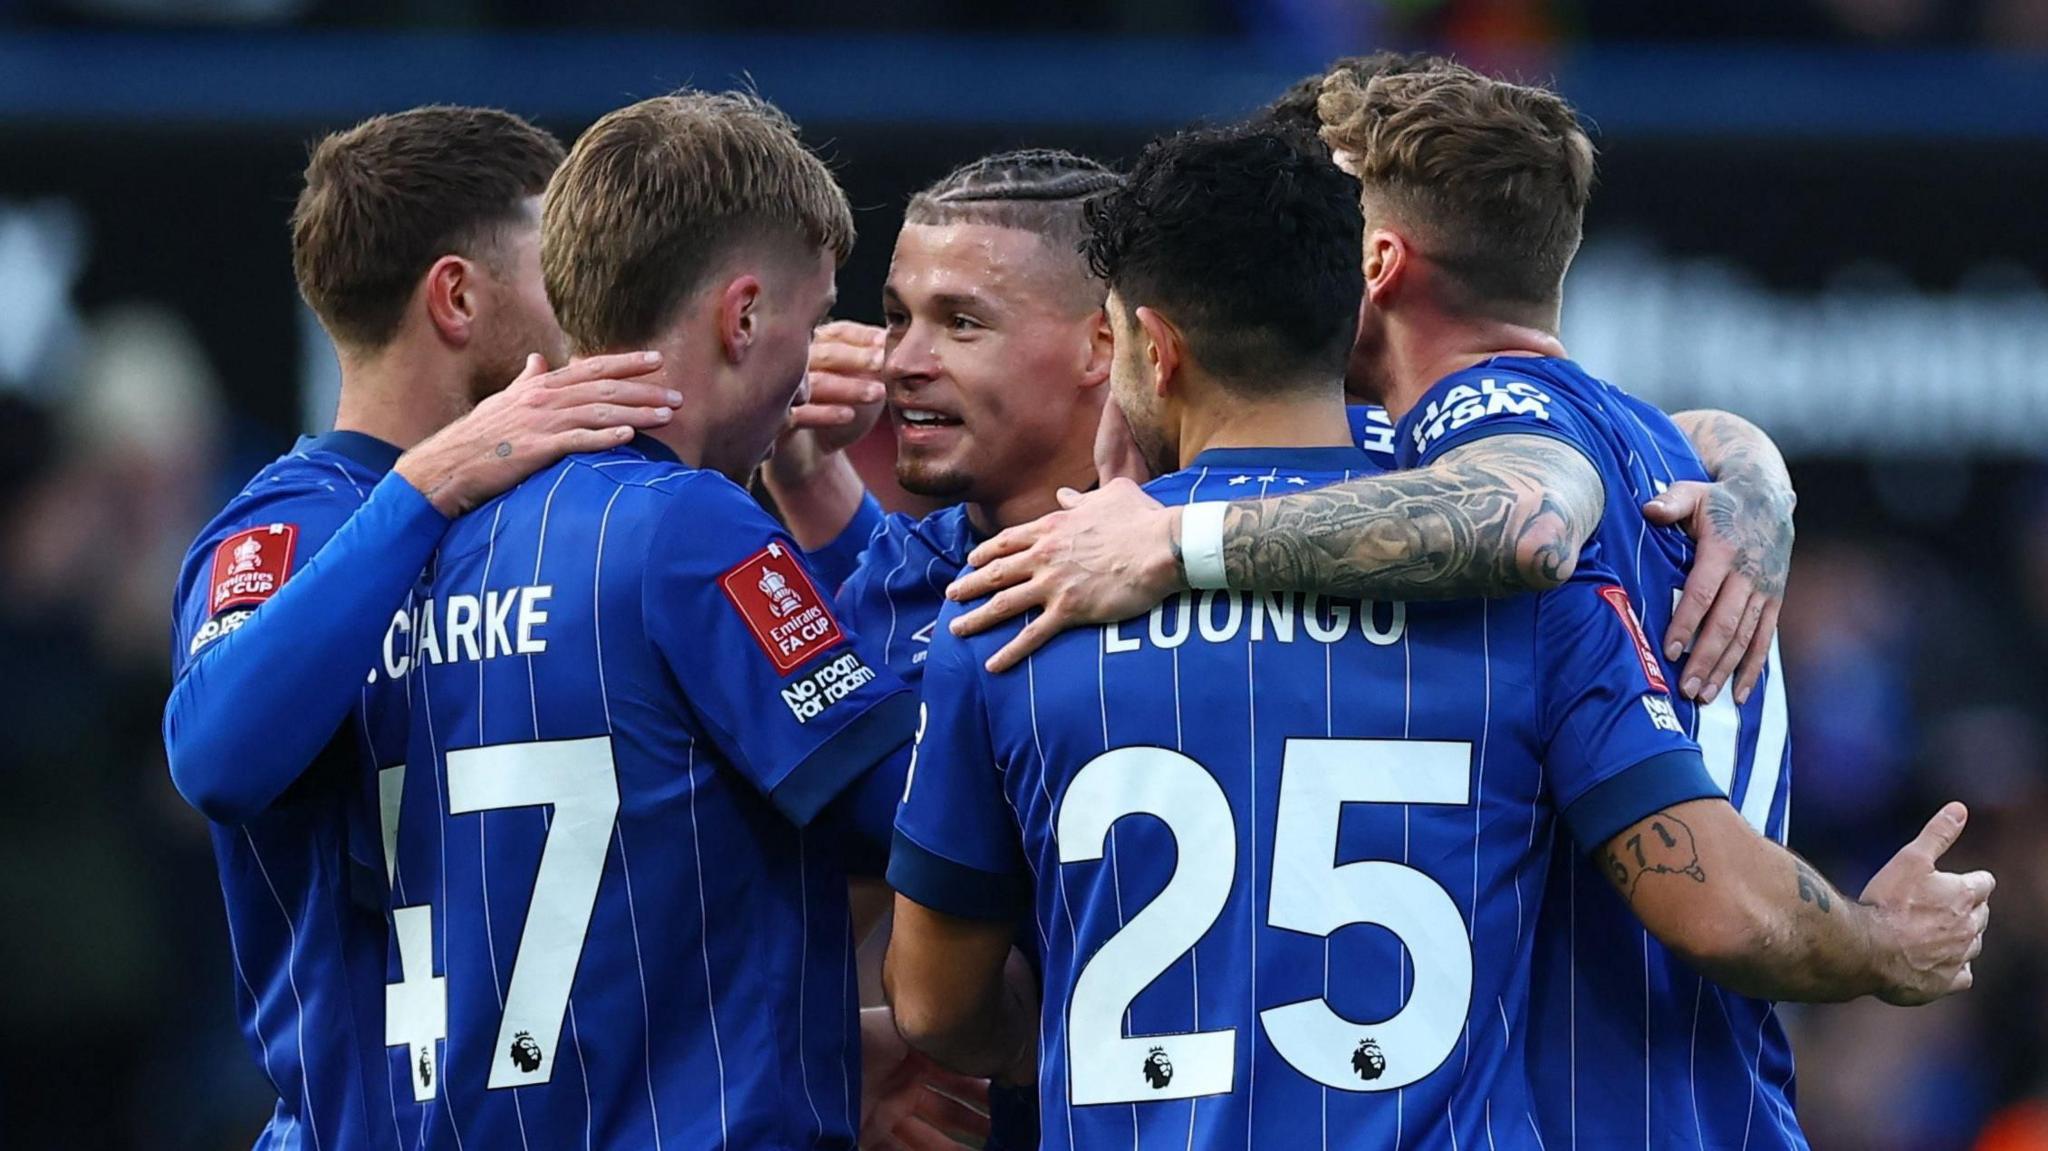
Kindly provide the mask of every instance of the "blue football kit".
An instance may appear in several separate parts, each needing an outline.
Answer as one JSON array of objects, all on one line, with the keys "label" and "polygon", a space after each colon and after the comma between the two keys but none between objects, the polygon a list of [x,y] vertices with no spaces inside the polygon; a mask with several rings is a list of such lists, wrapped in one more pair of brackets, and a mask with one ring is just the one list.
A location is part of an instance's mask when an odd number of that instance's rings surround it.
[{"label": "blue football kit", "polygon": [[389,996],[393,1067],[429,1104],[423,1147],[851,1148],[858,1120],[860,1068],[845,841],[885,835],[915,718],[915,698],[841,617],[791,541],[742,489],[644,437],[616,450],[571,457],[454,523],[435,556],[423,594],[401,631],[413,712],[409,769],[386,785],[395,797],[395,952]]},{"label": "blue football kit", "polygon": [[[1645,930],[1596,865],[1562,854],[1550,879],[1546,911],[1551,916],[1537,951],[1532,1023],[1544,1046],[1529,1069],[1543,1135],[1550,1148],[1805,1149],[1794,1113],[1793,1055],[1772,1004],[1726,991],[1689,968]],[[1580,558],[1616,573],[1649,636],[1663,637],[1693,559],[1693,543],[1681,529],[1649,524],[1640,507],[1672,482],[1710,479],[1683,435],[1665,414],[1559,358],[1501,356],[1444,378],[1400,421],[1396,444],[1402,467],[1430,463],[1449,451],[1491,435],[1524,434],[1555,438],[1580,451],[1600,474],[1606,492],[1603,516]],[[1756,830],[1783,844],[1791,800],[1786,692],[1774,649],[1761,684],[1741,706],[1729,689],[1704,708],[1674,694],[1671,706],[1681,728],[1699,743],[1712,780]],[[1677,669],[1658,654],[1661,673],[1676,685]]]},{"label": "blue football kit", "polygon": [[419,1122],[410,1093],[394,1096],[386,1085],[381,1027],[386,945],[385,881],[370,783],[379,767],[403,761],[408,731],[403,684],[370,672],[393,605],[403,603],[447,521],[413,487],[389,471],[399,450],[360,433],[336,432],[306,440],[259,472],[200,533],[182,564],[174,611],[173,688],[163,727],[173,778],[181,793],[207,816],[224,896],[241,1030],[279,1099],[256,1147],[326,1151],[405,1146]]},{"label": "blue football kit", "polygon": [[[1451,603],[1373,603],[1292,594],[1180,593],[1141,618],[1059,635],[1012,672],[990,677],[981,663],[1027,621],[961,641],[941,618],[926,662],[920,735],[890,863],[890,882],[908,897],[949,915],[993,920],[1033,914],[1046,978],[1039,1063],[1042,1131],[1047,1147],[1539,1147],[1524,1065],[1548,1041],[1529,1025],[1528,974],[1552,854],[1580,854],[1669,805],[1715,793],[1695,746],[1680,729],[1625,594],[1611,574],[1589,562],[1568,586],[1536,597]],[[1381,470],[1355,448],[1212,450],[1147,489],[1166,503],[1251,498],[1310,489]],[[1681,843],[1666,862],[1685,867]]]}]

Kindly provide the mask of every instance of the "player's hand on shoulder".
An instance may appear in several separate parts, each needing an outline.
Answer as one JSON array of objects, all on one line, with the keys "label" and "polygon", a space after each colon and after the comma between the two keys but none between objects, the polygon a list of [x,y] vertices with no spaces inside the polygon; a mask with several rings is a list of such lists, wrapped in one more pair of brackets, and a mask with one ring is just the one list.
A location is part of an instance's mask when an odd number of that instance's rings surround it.
[{"label": "player's hand on shoulder", "polygon": [[1939,870],[1939,859],[1958,839],[1967,821],[1967,809],[1961,803],[1950,803],[1935,815],[1915,839],[1903,848],[1870,880],[1859,900],[1872,908],[1888,939],[1891,961],[1880,998],[1897,1005],[1921,1005],[1969,988],[1973,981],[1972,962],[1981,951],[1995,879],[1987,870],[1958,874]]},{"label": "player's hand on shoulder", "polygon": [[791,409],[768,465],[770,478],[780,484],[801,484],[826,456],[846,449],[867,435],[882,413],[886,390],[881,377],[886,329],[848,321],[833,321],[815,329],[809,349],[804,393]]},{"label": "player's hand on shoulder", "polygon": [[529,355],[525,369],[506,389],[480,402],[475,409],[405,453],[393,468],[448,517],[461,515],[569,454],[601,450],[629,442],[637,430],[668,424],[682,398],[678,392],[644,378],[660,368],[661,355],[652,351],[593,356],[550,371],[541,355]]},{"label": "player's hand on shoulder", "polygon": [[1652,523],[1681,526],[1697,543],[1694,562],[1664,641],[1666,657],[1673,661],[1691,649],[1679,677],[1679,688],[1687,697],[1710,703],[1733,677],[1736,702],[1746,702],[1762,673],[1776,631],[1789,572],[1794,536],[1792,509],[1784,494],[1746,484],[1683,482],[1673,484],[1642,509]]},{"label": "player's hand on shoulder", "polygon": [[992,674],[1008,670],[1057,634],[1070,628],[1119,620],[1145,612],[1185,585],[1173,544],[1180,511],[1164,507],[1129,479],[1117,479],[1086,495],[1063,487],[1058,494],[1060,509],[1033,522],[1006,530],[977,548],[968,559],[973,568],[948,588],[948,598],[961,603],[988,596],[988,601],[952,620],[951,631],[958,636],[974,635],[1034,609],[1039,614],[985,664]]}]

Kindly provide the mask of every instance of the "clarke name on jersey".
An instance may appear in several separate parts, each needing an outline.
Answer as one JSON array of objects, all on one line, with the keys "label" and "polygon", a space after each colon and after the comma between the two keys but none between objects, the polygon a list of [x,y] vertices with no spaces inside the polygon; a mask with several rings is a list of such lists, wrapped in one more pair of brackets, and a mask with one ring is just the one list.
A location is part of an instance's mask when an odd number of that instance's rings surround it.
[{"label": "clarke name on jersey", "polygon": [[480,595],[458,594],[440,600],[426,599],[394,614],[383,643],[383,672],[394,680],[405,677],[416,659],[425,664],[486,660],[514,654],[531,655],[547,651],[547,639],[540,631],[550,618],[543,605],[553,594],[553,585],[531,585],[484,592]]}]

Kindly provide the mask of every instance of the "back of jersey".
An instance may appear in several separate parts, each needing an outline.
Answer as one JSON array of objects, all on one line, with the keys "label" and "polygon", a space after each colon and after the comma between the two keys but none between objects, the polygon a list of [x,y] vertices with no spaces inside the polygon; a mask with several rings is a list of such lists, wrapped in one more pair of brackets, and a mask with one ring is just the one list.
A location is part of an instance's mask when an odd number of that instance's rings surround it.
[{"label": "back of jersey", "polygon": [[[1046,960],[1040,1060],[1043,1135],[1046,1147],[1535,1147],[1524,1077],[1526,973],[1558,809],[1681,741],[1638,703],[1648,687],[1618,616],[1591,593],[1546,621],[1549,598],[1451,604],[1360,603],[1294,595],[1180,594],[1142,618],[1062,636],[1003,677],[976,670],[1007,631],[960,644],[940,629],[925,677],[926,724],[890,874],[911,899],[944,901],[948,867],[1036,881],[1037,926]],[[1168,503],[1304,490],[1376,469],[1352,449],[1214,450],[1149,489]],[[1614,752],[1548,764],[1544,752],[1561,717],[1600,712]],[[1561,698],[1565,683],[1589,685],[1587,700]],[[993,847],[1007,824],[1010,857]]]},{"label": "back of jersey", "polygon": [[[876,683],[773,525],[741,490],[716,475],[685,469],[654,444],[568,460],[452,527],[411,632],[415,770],[403,781],[400,876],[437,922],[411,939],[399,910],[400,971],[393,1012],[415,1081],[445,1038],[428,1146],[633,1147],[851,1146],[858,1074],[846,881],[832,853],[799,827],[823,800],[798,796],[819,759],[857,758]],[[445,1027],[432,1010],[434,971],[445,977]]]},{"label": "back of jersey", "polygon": [[[1565,1145],[1598,1146],[1804,1148],[1792,1114],[1792,1053],[1771,1004],[1729,993],[1696,974],[1650,937],[1596,866],[1564,858],[1549,883],[1555,927],[1540,942],[1534,1019],[1562,1048],[1531,1066],[1545,1137]],[[1640,507],[1672,482],[1710,479],[1681,432],[1664,413],[1560,358],[1498,357],[1438,382],[1402,422],[1398,446],[1404,466],[1425,462],[1491,434],[1538,434],[1562,440],[1584,453],[1600,473],[1607,494],[1602,519],[1581,558],[1613,569],[1629,592],[1648,635],[1662,640],[1693,559],[1693,544],[1681,530],[1649,524]],[[1784,843],[1790,796],[1788,724],[1784,686],[1775,649],[1758,689],[1740,706],[1729,689],[1702,708],[1673,693],[1674,715],[1700,745],[1709,773],[1753,827]],[[1676,687],[1678,665],[1661,664],[1665,677]]]}]

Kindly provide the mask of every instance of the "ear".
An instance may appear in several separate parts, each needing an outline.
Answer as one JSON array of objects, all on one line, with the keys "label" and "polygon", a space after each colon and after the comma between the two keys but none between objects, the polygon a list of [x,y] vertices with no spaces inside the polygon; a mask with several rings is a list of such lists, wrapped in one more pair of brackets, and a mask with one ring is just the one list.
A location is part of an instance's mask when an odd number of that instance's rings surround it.
[{"label": "ear", "polygon": [[736,365],[743,361],[759,334],[760,320],[758,312],[761,302],[762,284],[758,277],[750,274],[740,276],[727,283],[719,293],[715,317],[721,349],[728,361]]},{"label": "ear", "polygon": [[1396,232],[1382,228],[1369,231],[1364,240],[1364,257],[1365,301],[1374,307],[1384,307],[1391,302],[1410,271],[1413,255],[1406,239]]},{"label": "ear", "polygon": [[481,271],[464,258],[456,255],[444,255],[435,261],[423,277],[422,289],[427,316],[436,333],[446,343],[455,348],[466,347],[474,334],[481,302]]},{"label": "ear", "polygon": [[1098,309],[1089,320],[1086,330],[1086,359],[1082,378],[1084,388],[1098,387],[1107,381],[1111,374],[1114,355],[1114,333],[1106,309]]},{"label": "ear", "polygon": [[1136,309],[1135,315],[1140,328],[1145,334],[1145,361],[1153,376],[1153,386],[1156,393],[1163,398],[1177,381],[1177,374],[1186,357],[1184,337],[1170,320],[1148,307],[1141,306]]}]

